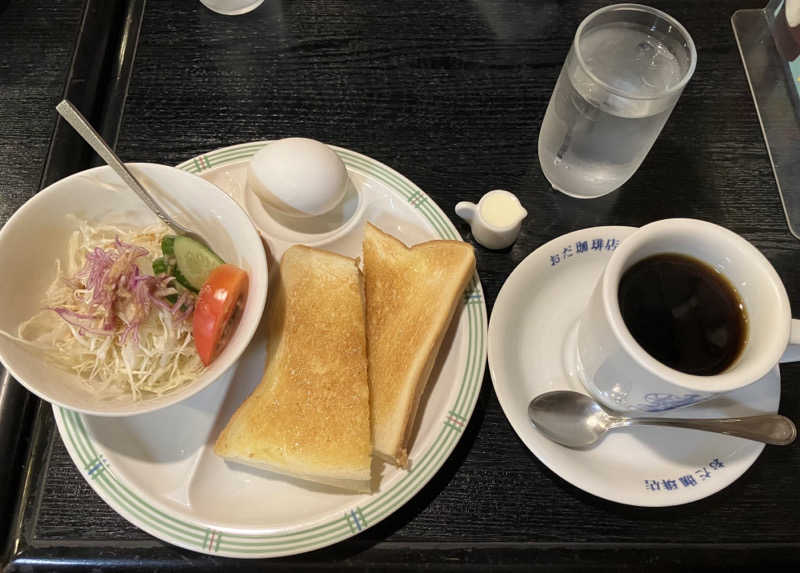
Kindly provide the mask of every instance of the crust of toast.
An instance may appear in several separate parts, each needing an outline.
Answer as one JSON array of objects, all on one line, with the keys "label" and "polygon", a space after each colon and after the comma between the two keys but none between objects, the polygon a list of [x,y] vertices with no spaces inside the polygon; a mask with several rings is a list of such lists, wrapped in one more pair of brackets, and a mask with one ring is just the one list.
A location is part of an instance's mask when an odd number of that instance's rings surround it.
[{"label": "crust of toast", "polygon": [[216,441],[214,452],[223,458],[299,478],[360,491],[371,491],[371,439],[363,284],[355,259],[303,246],[293,246],[284,253],[268,305],[268,335],[266,368],[261,382],[234,414]]},{"label": "crust of toast", "polygon": [[460,241],[437,240],[419,244],[409,248],[400,241],[368,223],[365,230],[363,254],[367,315],[368,365],[373,443],[376,456],[404,468],[408,466],[409,441],[419,403],[449,324],[462,301],[462,294],[475,269],[474,249],[468,244]]}]

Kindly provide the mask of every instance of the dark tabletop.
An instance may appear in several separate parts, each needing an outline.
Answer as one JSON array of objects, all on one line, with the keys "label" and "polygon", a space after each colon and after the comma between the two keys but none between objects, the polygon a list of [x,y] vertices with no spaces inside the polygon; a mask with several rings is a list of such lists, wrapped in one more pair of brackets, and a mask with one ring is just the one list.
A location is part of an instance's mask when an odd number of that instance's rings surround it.
[{"label": "dark tabletop", "polygon": [[[0,222],[4,223],[15,210],[39,190],[56,121],[52,109],[63,95],[69,72],[83,9],[81,1],[62,2],[56,9],[49,2],[11,3],[0,0],[0,132]],[[3,373],[0,381],[0,494],[0,539],[5,539],[11,520],[10,515],[16,499],[27,441],[28,416],[31,403],[25,390]]]},{"label": "dark tabletop", "polygon": [[[489,189],[504,188],[518,194],[529,213],[516,245],[496,253],[475,245],[489,312],[504,279],[528,253],[559,234],[594,225],[640,225],[661,218],[684,216],[710,220],[738,232],[762,250],[784,281],[796,315],[800,314],[800,243],[789,234],[730,23],[735,9],[760,7],[767,0],[649,1],[683,22],[697,43],[698,67],[661,135],[638,172],[619,190],[598,200],[576,200],[550,190],[537,162],[537,136],[547,103],[576,26],[584,16],[608,1],[475,1],[429,0],[400,2],[267,0],[255,12],[238,18],[215,15],[195,1],[161,2],[118,2],[114,12],[100,14],[95,2],[14,2],[0,17],[0,38],[10,38],[12,50],[0,50],[0,212],[4,220],[44,182],[88,166],[94,160],[75,142],[48,164],[44,160],[55,122],[53,107],[65,87],[74,91],[125,159],[173,164],[218,147],[255,140],[303,135],[351,149],[384,162],[414,181],[448,213],[465,239],[472,242],[468,227],[452,215],[457,200],[476,200]],[[243,569],[386,569],[587,568],[628,569],[795,567],[800,563],[800,446],[769,447],[740,479],[719,493],[690,505],[661,509],[634,508],[600,500],[569,485],[539,462],[516,436],[500,408],[487,371],[476,410],[456,450],[431,482],[402,509],[360,535],[331,547],[300,556],[252,562],[205,556],[170,546],[130,525],[95,495],[67,455],[46,407],[31,413],[29,445],[19,483],[21,504],[10,538],[10,570],[45,570],[76,567]],[[782,366],[781,413],[800,421],[800,366]],[[79,54],[72,66],[85,72],[94,62],[105,70],[92,91],[66,79],[73,49]],[[98,39],[99,21],[106,21],[111,32]],[[79,27],[80,18],[99,20],[89,29]],[[55,138],[70,136],[57,127]]]}]

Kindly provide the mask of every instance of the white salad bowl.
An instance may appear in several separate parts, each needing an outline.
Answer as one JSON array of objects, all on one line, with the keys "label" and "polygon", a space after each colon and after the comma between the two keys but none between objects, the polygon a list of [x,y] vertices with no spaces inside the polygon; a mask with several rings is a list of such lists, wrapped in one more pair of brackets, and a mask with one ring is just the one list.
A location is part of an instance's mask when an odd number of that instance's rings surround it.
[{"label": "white salad bowl", "polygon": [[[55,404],[84,413],[105,416],[125,416],[146,413],[175,404],[206,388],[234,366],[256,331],[265,307],[268,283],[267,259],[261,239],[245,212],[227,195],[216,186],[195,175],[169,166],[143,163],[129,165],[143,180],[165,209],[176,219],[201,235],[224,261],[246,269],[249,278],[246,302],[238,324],[224,349],[199,377],[162,396],[143,400],[98,398],[85,388],[76,375],[60,368],[46,359],[39,350],[0,333],[0,359],[15,379],[39,397]],[[56,275],[56,260],[66,257],[68,239],[81,220],[95,223],[145,226],[159,221],[130,189],[106,166],[80,172],[59,181],[42,190],[17,210],[0,231],[0,265],[5,275],[0,283],[0,331],[16,336],[19,325],[41,309],[43,296]]]}]

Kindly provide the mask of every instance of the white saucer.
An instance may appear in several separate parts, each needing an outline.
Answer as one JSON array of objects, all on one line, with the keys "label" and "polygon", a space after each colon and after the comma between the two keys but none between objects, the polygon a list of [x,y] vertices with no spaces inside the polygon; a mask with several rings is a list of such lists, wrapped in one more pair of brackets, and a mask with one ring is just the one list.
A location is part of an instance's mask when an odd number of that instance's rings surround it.
[{"label": "white saucer", "polygon": [[[573,450],[556,444],[538,432],[527,417],[527,405],[533,396],[552,390],[567,389],[585,392],[576,375],[569,355],[570,335],[613,248],[614,241],[623,241],[636,228],[608,226],[585,229],[561,236],[541,246],[520,263],[502,287],[493,309],[489,325],[488,360],[495,391],[502,407],[513,428],[526,445],[547,467],[574,486],[604,499],[636,506],[670,506],[696,501],[721,490],[741,476],[758,457],[765,445],[748,440],[685,429],[638,427],[615,431],[592,450]],[[673,417],[725,417],[777,412],[780,394],[780,376],[777,366],[768,376],[746,388],[706,403],[670,413]]]}]

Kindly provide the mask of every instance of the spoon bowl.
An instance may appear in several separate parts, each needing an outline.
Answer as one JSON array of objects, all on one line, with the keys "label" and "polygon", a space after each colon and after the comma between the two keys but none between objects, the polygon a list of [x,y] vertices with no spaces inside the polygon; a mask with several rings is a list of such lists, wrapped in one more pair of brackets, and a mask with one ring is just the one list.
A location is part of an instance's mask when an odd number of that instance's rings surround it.
[{"label": "spoon bowl", "polygon": [[720,433],[775,445],[788,445],[795,440],[797,431],[794,424],[786,417],[775,414],[733,418],[703,419],[647,418],[629,418],[609,413],[589,396],[574,391],[551,391],[535,397],[528,406],[528,414],[531,421],[546,437],[567,447],[581,449],[592,447],[601,441],[610,430],[637,425],[646,425],[676,427]]},{"label": "spoon bowl", "polygon": [[538,396],[531,401],[528,407],[528,413],[529,417],[536,427],[551,440],[573,448],[584,448],[592,446],[600,440],[607,431],[608,415],[591,397],[576,392],[566,391],[553,391]]}]

